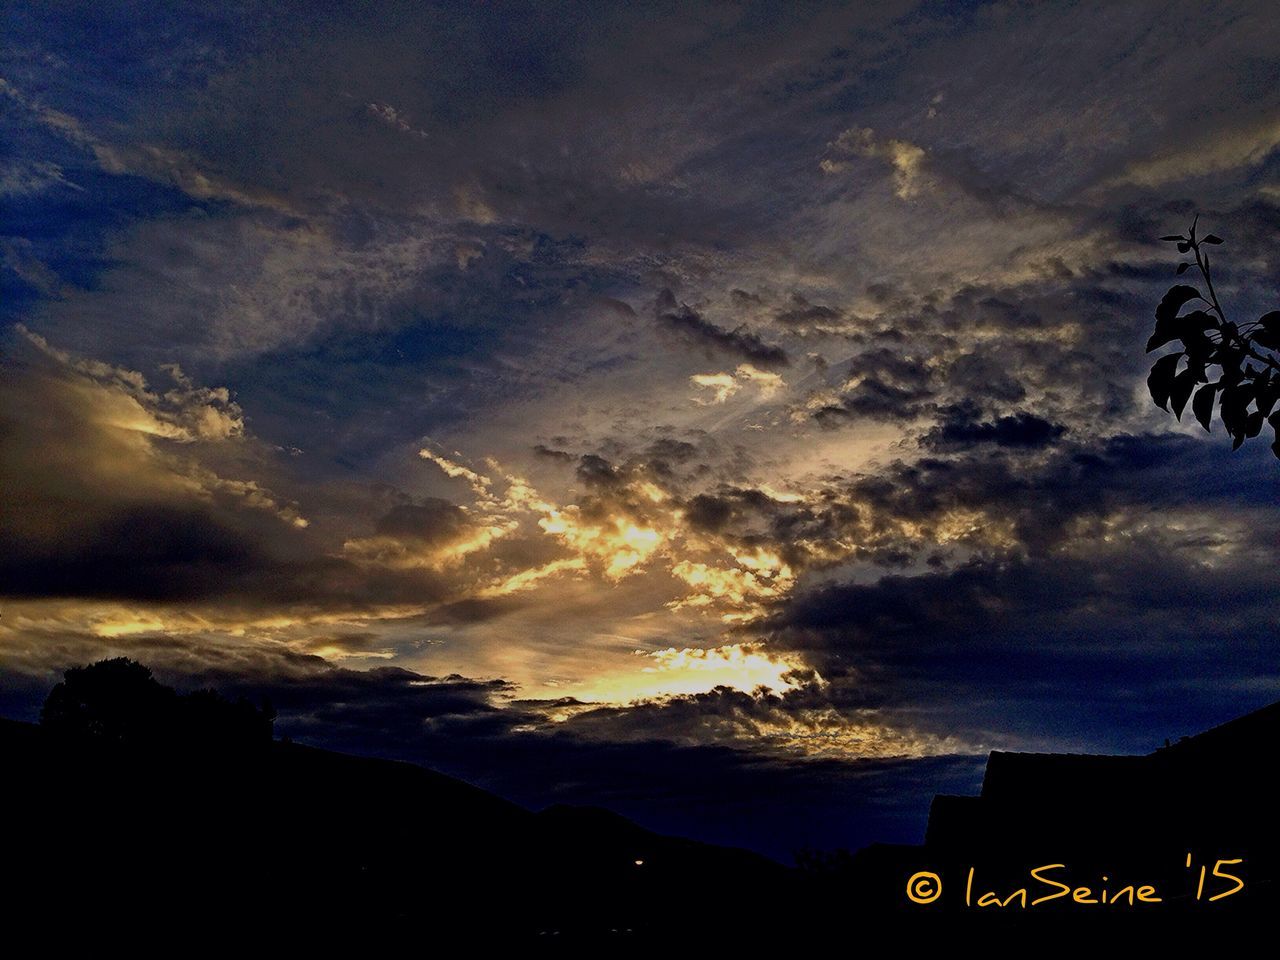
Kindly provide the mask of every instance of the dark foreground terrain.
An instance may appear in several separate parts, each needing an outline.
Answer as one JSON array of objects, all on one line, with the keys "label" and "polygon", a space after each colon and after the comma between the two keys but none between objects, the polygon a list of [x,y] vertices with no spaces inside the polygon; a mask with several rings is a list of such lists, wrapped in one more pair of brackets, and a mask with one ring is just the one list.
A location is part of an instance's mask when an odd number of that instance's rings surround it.
[{"label": "dark foreground terrain", "polygon": [[51,697],[43,726],[0,720],[5,929],[117,945],[167,945],[175,956],[200,943],[350,942],[415,949],[457,943],[706,945],[758,951],[778,945],[857,953],[874,938],[912,951],[978,943],[990,952],[1041,952],[1048,945],[1110,954],[1117,944],[1184,951],[1194,935],[1206,934],[1230,955],[1251,955],[1275,940],[1277,846],[1272,772],[1280,705],[1143,757],[1078,757],[993,753],[981,797],[936,799],[925,844],[912,847],[877,846],[788,868],[753,853],[658,835],[604,810],[555,806],[536,814],[455,779],[409,764],[344,755],[271,739],[269,718],[245,704],[159,693],[147,737],[130,734],[140,714],[102,724],[68,683]]},{"label": "dark foreground terrain", "polygon": [[536,814],[452,778],[410,764],[349,756],[278,741],[235,752],[214,748],[178,754],[61,739],[33,725],[0,720],[0,751],[5,772],[5,869],[12,891],[4,907],[10,918],[54,925],[73,917],[79,925],[121,929],[211,930],[281,928],[427,936],[607,938],[648,935],[706,923],[741,902],[744,891],[779,888],[792,872],[757,854],[656,835],[601,809],[553,807]]}]

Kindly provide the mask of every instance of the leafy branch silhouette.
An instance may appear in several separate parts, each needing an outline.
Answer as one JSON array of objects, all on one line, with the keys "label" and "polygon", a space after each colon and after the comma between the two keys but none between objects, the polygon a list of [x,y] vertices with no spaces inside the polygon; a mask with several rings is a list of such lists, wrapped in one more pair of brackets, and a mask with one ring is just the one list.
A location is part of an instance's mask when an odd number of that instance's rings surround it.
[{"label": "leafy branch silhouette", "polygon": [[[1189,399],[1193,415],[1208,432],[1211,428],[1216,400],[1221,421],[1233,440],[1233,451],[1260,434],[1264,423],[1269,423],[1275,437],[1270,449],[1280,459],[1280,411],[1273,412],[1280,395],[1280,310],[1239,325],[1228,320],[1215,292],[1207,247],[1222,244],[1223,239],[1213,234],[1197,238],[1198,214],[1186,235],[1166,236],[1160,240],[1177,244],[1179,254],[1192,253],[1195,262],[1183,261],[1175,268],[1179,277],[1194,265],[1202,277],[1206,294],[1188,284],[1175,284],[1165,294],[1155,312],[1156,324],[1145,350],[1149,353],[1178,340],[1183,349],[1161,356],[1152,366],[1147,382],[1153,401],[1164,410],[1172,410],[1180,421]],[[1185,306],[1204,304],[1183,315]],[[1209,380],[1214,367],[1219,368],[1215,380]]]}]

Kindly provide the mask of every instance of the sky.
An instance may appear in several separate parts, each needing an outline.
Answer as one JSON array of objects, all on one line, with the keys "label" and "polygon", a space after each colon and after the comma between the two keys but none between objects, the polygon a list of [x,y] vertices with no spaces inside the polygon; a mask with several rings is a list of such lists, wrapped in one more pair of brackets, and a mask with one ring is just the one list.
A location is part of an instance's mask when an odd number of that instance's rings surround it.
[{"label": "sky", "polygon": [[795,850],[918,840],[934,793],[975,791],[991,749],[1140,753],[1276,700],[1280,466],[1261,440],[1232,453],[1230,439],[1154,407],[1143,348],[1177,257],[1157,239],[1199,221],[1217,234],[1215,285],[1229,312],[1269,310],[1280,254],[1280,23],[1268,3],[236,3],[49,3],[0,5],[0,713],[30,720],[64,668],[118,655],[142,661],[167,683],[273,699],[280,732],[307,743],[428,764],[536,808],[555,802],[602,804],[653,828],[790,857]]}]

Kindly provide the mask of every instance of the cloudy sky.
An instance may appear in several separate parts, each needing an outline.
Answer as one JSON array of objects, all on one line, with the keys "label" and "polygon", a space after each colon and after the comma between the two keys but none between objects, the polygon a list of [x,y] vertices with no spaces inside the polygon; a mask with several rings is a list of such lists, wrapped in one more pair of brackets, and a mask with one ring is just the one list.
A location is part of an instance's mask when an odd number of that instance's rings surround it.
[{"label": "cloudy sky", "polygon": [[4,3],[0,11],[0,713],[30,719],[63,668],[113,655],[134,656],[167,682],[272,696],[285,734],[340,749],[419,760],[528,804],[599,802],[657,828],[769,851],[918,838],[932,793],[973,789],[989,749],[1140,751],[1276,700],[1280,468],[1262,441],[1241,448],[1153,407],[1143,346],[1177,259],[1155,239],[1200,220],[1220,236],[1218,291],[1231,310],[1270,309],[1280,257],[1280,26],[1268,3],[814,4],[312,3]]}]

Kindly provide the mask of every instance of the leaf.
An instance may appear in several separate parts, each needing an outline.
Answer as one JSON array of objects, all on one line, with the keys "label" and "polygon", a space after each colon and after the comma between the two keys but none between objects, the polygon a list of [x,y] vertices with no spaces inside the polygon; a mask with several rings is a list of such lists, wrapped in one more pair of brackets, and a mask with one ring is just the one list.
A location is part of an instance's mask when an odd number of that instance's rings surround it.
[{"label": "leaf", "polygon": [[1245,438],[1243,433],[1238,433],[1234,435],[1232,447],[1233,452],[1239,449],[1242,445]]},{"label": "leaf", "polygon": [[1168,410],[1167,406],[1177,367],[1182,355],[1181,353],[1172,353],[1158,359],[1152,367],[1147,382],[1153,401],[1162,409]]},{"label": "leaf", "polygon": [[1188,285],[1175,285],[1167,291],[1156,310],[1156,319],[1175,317],[1186,303],[1192,300],[1203,298],[1197,289]]},{"label": "leaf", "polygon": [[1231,388],[1223,391],[1223,397],[1219,409],[1220,417],[1228,433],[1235,435],[1239,430],[1243,416],[1236,405],[1228,402],[1228,392]]},{"label": "leaf", "polygon": [[1147,344],[1146,353],[1177,339],[1182,340],[1189,350],[1198,339],[1203,339],[1204,330],[1215,327],[1216,323],[1211,316],[1203,311],[1198,310],[1184,316],[1162,316],[1157,319],[1154,332]]},{"label": "leaf", "polygon": [[1269,332],[1275,334],[1280,335],[1280,311],[1272,311],[1262,316],[1258,322],[1261,326]]},{"label": "leaf", "polygon": [[1254,412],[1247,417],[1244,429],[1245,437],[1252,438],[1258,436],[1263,425],[1264,417],[1261,412]]},{"label": "leaf", "polygon": [[1262,374],[1258,379],[1256,385],[1256,402],[1259,411],[1265,415],[1270,414],[1276,402],[1280,397],[1280,381],[1271,379],[1270,370],[1264,370]]},{"label": "leaf", "polygon": [[1241,364],[1245,355],[1238,348],[1227,344],[1219,344],[1210,360],[1222,366],[1224,385],[1238,382],[1241,377]]},{"label": "leaf", "polygon": [[1178,235],[1168,235],[1160,238],[1161,241],[1171,242],[1172,241],[1184,241],[1185,237]]},{"label": "leaf", "polygon": [[1199,379],[1196,369],[1190,367],[1174,377],[1169,397],[1174,413],[1179,421],[1187,402]]},{"label": "leaf", "polygon": [[1181,317],[1176,317],[1180,324],[1189,330],[1201,331],[1216,328],[1218,324],[1214,317],[1203,310],[1196,310]]},{"label": "leaf", "polygon": [[1189,263],[1183,262],[1178,265],[1176,271],[1176,275],[1180,275],[1186,271],[1190,265]]},{"label": "leaf", "polygon": [[1266,415],[1270,415],[1276,403],[1280,398],[1280,381],[1269,381],[1259,388],[1256,400],[1259,411]]},{"label": "leaf", "polygon": [[1215,344],[1201,331],[1194,331],[1186,334],[1183,338],[1183,343],[1188,356],[1189,363],[1196,367],[1201,375],[1197,379],[1202,383],[1206,379],[1203,375],[1205,365],[1209,360],[1215,348]]},{"label": "leaf", "polygon": [[1177,246],[1178,252],[1183,253],[1188,252],[1191,248],[1189,243],[1183,242],[1179,242]]},{"label": "leaf", "polygon": [[1222,244],[1224,241],[1219,237],[1211,233],[1200,242],[1208,244]]},{"label": "leaf", "polygon": [[1247,415],[1247,408],[1255,395],[1255,385],[1251,382],[1229,383],[1224,387],[1220,405],[1220,416],[1228,431],[1233,434],[1240,434],[1243,430]]},{"label": "leaf", "polygon": [[1194,415],[1206,431],[1211,431],[1212,414],[1214,401],[1218,387],[1217,383],[1207,384],[1197,391],[1192,402],[1192,410]]},{"label": "leaf", "polygon": [[1168,320],[1159,320],[1156,324],[1155,330],[1152,335],[1148,340],[1146,346],[1146,352],[1148,353],[1177,339],[1176,333],[1169,327],[1171,326]]},{"label": "leaf", "polygon": [[1275,333],[1265,329],[1256,329],[1250,337],[1251,341],[1267,349],[1275,351],[1280,349],[1280,333]]}]

